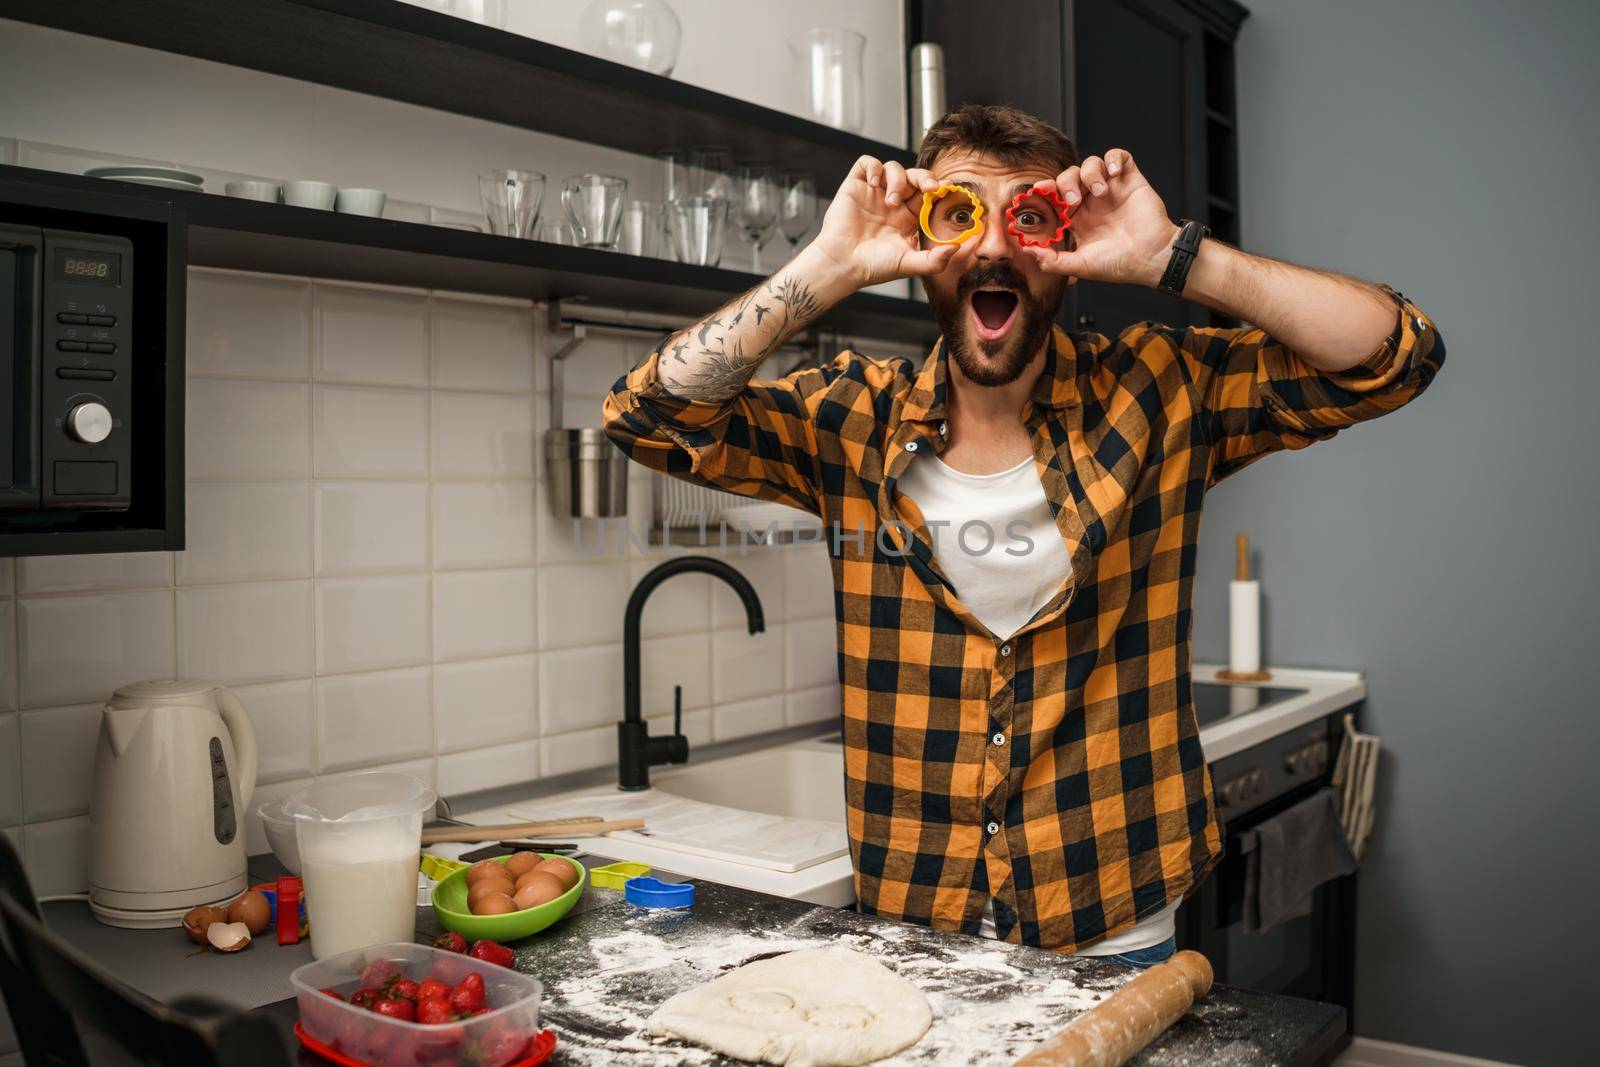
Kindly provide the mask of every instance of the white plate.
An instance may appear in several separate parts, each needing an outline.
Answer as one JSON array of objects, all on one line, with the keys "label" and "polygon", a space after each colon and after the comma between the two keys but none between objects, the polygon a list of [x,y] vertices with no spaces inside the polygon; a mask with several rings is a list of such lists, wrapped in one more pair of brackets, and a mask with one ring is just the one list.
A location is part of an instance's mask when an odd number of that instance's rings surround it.
[{"label": "white plate", "polygon": [[203,192],[203,186],[183,181],[163,178],[136,176],[123,176],[109,179],[165,189],[195,192]]},{"label": "white plate", "polygon": [[196,187],[202,186],[204,180],[202,176],[171,167],[123,165],[91,168],[84,172],[85,176],[134,181],[142,179],[156,179],[179,182]]}]

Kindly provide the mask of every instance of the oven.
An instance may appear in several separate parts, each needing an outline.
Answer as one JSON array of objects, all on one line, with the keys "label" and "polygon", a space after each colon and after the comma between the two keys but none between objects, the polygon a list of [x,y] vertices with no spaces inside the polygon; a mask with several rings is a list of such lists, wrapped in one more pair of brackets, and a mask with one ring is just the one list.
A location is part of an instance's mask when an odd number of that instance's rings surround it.
[{"label": "oven", "polygon": [[182,548],[182,370],[183,246],[181,226],[167,204],[99,193],[49,189],[22,181],[0,180],[0,555],[149,550]]},{"label": "oven", "polygon": [[[1316,889],[1310,913],[1263,932],[1246,931],[1243,921],[1249,830],[1329,784],[1342,729],[1342,710],[1275,736],[1210,764],[1218,811],[1223,824],[1224,859],[1178,912],[1179,947],[1199,950],[1212,962],[1218,983],[1338,1004],[1346,1009],[1348,1027],[1353,1030],[1353,1002],[1356,874],[1334,880]],[[1206,720],[1201,704],[1233,701],[1222,714],[1237,714],[1240,687],[1195,683],[1197,711]],[[1299,692],[1261,688],[1248,689],[1245,699],[1266,702]],[[1205,694],[1205,689],[1235,692]]]}]

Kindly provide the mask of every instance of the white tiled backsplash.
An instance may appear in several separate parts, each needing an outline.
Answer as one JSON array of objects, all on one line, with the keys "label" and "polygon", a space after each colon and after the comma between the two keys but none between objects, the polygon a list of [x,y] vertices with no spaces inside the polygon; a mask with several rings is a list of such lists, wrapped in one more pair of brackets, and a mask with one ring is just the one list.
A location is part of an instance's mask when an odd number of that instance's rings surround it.
[{"label": "white tiled backsplash", "polygon": [[[619,553],[614,530],[602,556],[574,545],[571,522],[550,517],[537,477],[548,368],[541,318],[530,303],[197,269],[189,283],[187,548],[185,552],[0,559],[0,830],[18,841],[39,894],[86,889],[90,780],[101,702],[118,686],[148,677],[195,676],[231,684],[249,711],[261,751],[256,800],[288,793],[320,774],[382,766],[421,776],[447,796],[613,762],[622,701],[622,616],[629,592],[661,551]],[[769,627],[749,637],[738,598],[703,574],[675,577],[652,598],[643,622],[644,709],[658,731],[670,721],[673,685],[683,686],[685,733],[700,743],[838,715],[830,580],[820,545],[723,553],[759,590]],[[598,426],[603,393],[649,344],[592,337],[570,364],[567,417]],[[648,513],[648,477],[633,467],[629,520],[641,528]],[[267,847],[253,815],[246,830],[252,853]]]}]

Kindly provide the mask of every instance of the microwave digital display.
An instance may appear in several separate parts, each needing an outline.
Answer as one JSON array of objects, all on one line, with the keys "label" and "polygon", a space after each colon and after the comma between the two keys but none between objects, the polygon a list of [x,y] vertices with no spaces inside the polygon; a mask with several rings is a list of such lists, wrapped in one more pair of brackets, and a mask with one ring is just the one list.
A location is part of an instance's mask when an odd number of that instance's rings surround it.
[{"label": "microwave digital display", "polygon": [[54,264],[54,276],[56,280],[72,283],[117,286],[121,285],[121,255],[91,252],[63,247],[55,249]]}]

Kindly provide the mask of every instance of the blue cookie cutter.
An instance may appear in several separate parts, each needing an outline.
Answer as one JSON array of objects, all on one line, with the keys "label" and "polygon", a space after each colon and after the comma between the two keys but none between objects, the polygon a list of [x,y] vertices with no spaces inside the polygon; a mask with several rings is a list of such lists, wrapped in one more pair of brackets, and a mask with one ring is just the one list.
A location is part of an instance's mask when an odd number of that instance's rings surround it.
[{"label": "blue cookie cutter", "polygon": [[693,903],[695,894],[693,883],[667,883],[648,875],[629,879],[624,885],[624,894],[627,901],[642,908],[665,909],[690,907]]}]

